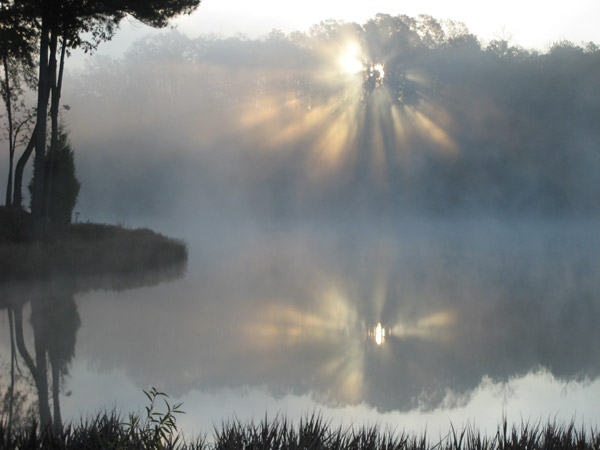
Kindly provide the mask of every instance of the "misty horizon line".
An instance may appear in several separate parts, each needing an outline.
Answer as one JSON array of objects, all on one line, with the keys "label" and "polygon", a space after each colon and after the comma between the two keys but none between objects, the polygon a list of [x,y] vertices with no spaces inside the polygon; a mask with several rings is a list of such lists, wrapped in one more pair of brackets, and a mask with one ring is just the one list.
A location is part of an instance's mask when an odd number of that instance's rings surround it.
[{"label": "misty horizon line", "polygon": [[[279,27],[273,26],[270,30],[252,33],[251,32],[235,31],[226,32],[222,31],[211,31],[195,33],[185,30],[177,24],[172,26],[166,31],[149,30],[140,36],[135,36],[128,32],[133,38],[127,42],[122,42],[118,37],[113,41],[119,41],[119,44],[112,45],[111,56],[123,57],[129,48],[137,42],[160,35],[176,32],[191,39],[212,40],[235,40],[264,42],[273,36],[282,34],[288,37],[294,34],[310,34],[311,29],[325,23],[332,23],[358,25],[362,26],[369,21],[375,20],[377,16],[424,18],[430,18],[445,24],[455,24],[470,29],[464,20],[449,18],[441,19],[432,14],[422,13],[414,15],[404,14],[392,14],[380,12],[363,21],[347,21],[343,19],[333,17],[313,22],[310,26],[303,28]],[[600,45],[600,40],[571,39],[563,36],[550,39],[539,45],[528,45],[519,43],[513,34],[502,29],[490,38],[486,38],[479,34],[473,33],[482,45],[486,46],[493,41],[505,41],[516,47],[529,51],[545,54],[550,52],[554,46],[566,43],[570,43],[576,46],[584,48],[591,44]],[[103,57],[106,53],[101,46],[96,52]],[[76,69],[81,70],[84,66],[78,61]],[[83,61],[82,54],[74,58]],[[135,29],[135,24],[131,26]]]}]

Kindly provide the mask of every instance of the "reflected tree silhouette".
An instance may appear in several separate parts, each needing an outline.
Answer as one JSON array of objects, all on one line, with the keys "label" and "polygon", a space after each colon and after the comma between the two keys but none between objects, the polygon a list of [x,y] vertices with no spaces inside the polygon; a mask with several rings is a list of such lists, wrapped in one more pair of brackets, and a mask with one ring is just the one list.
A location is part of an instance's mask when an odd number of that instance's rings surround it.
[{"label": "reflected tree silhouette", "polygon": [[[68,367],[74,356],[75,352],[76,333],[81,323],[75,302],[73,291],[57,291],[45,294],[39,293],[32,293],[31,297],[14,302],[14,306],[9,309],[9,314],[13,313],[15,338],[19,352],[34,380],[37,392],[39,407],[40,422],[43,427],[52,424],[57,429],[62,428],[62,418],[60,408],[60,378],[68,373]],[[28,300],[31,304],[31,323],[33,332],[34,356],[30,352],[25,341],[23,321],[23,307]],[[51,390],[48,384],[48,363],[50,364]],[[50,391],[52,395],[52,414],[50,407]]]},{"label": "reflected tree silhouette", "polygon": [[[39,422],[42,427],[52,426],[57,429],[62,428],[62,417],[60,405],[61,384],[68,372],[70,364],[75,356],[76,338],[81,322],[75,298],[76,294],[96,289],[120,290],[159,284],[163,281],[181,277],[185,271],[186,260],[151,270],[142,266],[128,272],[100,273],[96,276],[66,276],[49,279],[32,280],[28,282],[0,283],[0,309],[7,309],[10,327],[10,337],[33,379],[38,400]],[[25,329],[24,312],[27,303],[30,307],[31,338]]]},{"label": "reflected tree silhouette", "polygon": [[75,354],[76,334],[80,326],[81,322],[74,299],[74,294],[70,292],[50,294],[45,298],[37,298],[32,301],[31,321],[35,334],[39,333],[44,346],[42,351],[46,353],[51,367],[53,418],[54,426],[58,428],[63,424],[60,409],[60,382],[62,377],[68,373],[68,367]]}]

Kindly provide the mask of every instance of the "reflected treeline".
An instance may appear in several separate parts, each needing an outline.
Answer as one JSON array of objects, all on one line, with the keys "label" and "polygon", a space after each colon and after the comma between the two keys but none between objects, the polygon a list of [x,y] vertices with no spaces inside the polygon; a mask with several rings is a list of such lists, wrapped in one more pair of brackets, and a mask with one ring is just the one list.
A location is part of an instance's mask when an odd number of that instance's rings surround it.
[{"label": "reflected treeline", "polygon": [[[74,142],[82,151],[78,169],[89,183],[82,203],[95,205],[121,218],[188,208],[190,200],[180,193],[192,192],[195,209],[287,217],[311,214],[354,216],[358,214],[401,215],[409,211],[443,212],[472,211],[549,214],[597,214],[600,192],[595,177],[600,165],[595,149],[599,146],[600,90],[600,50],[592,43],[583,47],[567,42],[555,43],[545,54],[521,48],[505,40],[482,42],[461,24],[422,17],[380,15],[361,25],[331,21],[318,24],[306,33],[273,33],[264,40],[205,37],[192,39],[176,32],[135,42],[122,60],[97,56],[84,71],[74,74],[67,100],[77,115],[71,118]],[[371,69],[380,66],[383,77],[376,82]],[[123,191],[128,193],[130,201],[121,202]]]},{"label": "reflected treeline", "polygon": [[[595,380],[600,374],[600,332],[596,325],[600,315],[597,272],[600,268],[600,244],[594,224],[551,224],[543,222],[496,224],[464,221],[432,224],[425,222],[405,223],[400,230],[362,230],[354,232],[305,228],[267,233],[249,233],[239,237],[227,253],[211,254],[204,251],[191,276],[169,293],[168,306],[158,298],[109,303],[100,293],[85,302],[87,315],[95,318],[79,348],[100,371],[122,369],[140,386],[157,385],[180,397],[194,389],[203,391],[265,387],[275,395],[310,395],[320,403],[339,405],[365,403],[385,411],[462,405],[485,380],[501,383],[544,369],[561,382]],[[135,353],[121,346],[120,342],[136,342]],[[104,336],[103,326],[110,322],[114,332]],[[377,342],[378,323],[386,337]]]},{"label": "reflected treeline", "polygon": [[[60,403],[61,393],[64,379],[75,356],[77,333],[82,325],[75,296],[93,289],[120,290],[157,284],[162,281],[179,277],[184,273],[186,261],[160,270],[145,271],[133,268],[129,273],[104,273],[100,276],[77,277],[64,275],[25,282],[3,282],[0,286],[0,310],[6,309],[8,318],[11,362],[8,390],[8,408],[6,420],[11,424],[11,418],[15,416],[13,396],[18,395],[15,391],[15,372],[17,359],[23,362],[34,383],[37,399],[37,409],[39,413],[39,422],[43,427],[52,426],[58,429],[62,428],[62,417]],[[28,321],[23,317],[26,311],[30,312]]]}]

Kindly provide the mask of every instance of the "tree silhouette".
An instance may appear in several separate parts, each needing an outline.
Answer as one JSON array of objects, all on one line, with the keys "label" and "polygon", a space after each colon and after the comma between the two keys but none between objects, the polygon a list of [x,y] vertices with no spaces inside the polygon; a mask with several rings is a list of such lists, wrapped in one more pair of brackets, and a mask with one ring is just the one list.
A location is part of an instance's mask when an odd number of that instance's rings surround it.
[{"label": "tree silhouette", "polygon": [[[89,50],[95,48],[103,41],[111,38],[118,24],[126,15],[130,15],[147,24],[157,27],[164,27],[169,19],[179,14],[190,13],[200,4],[200,0],[52,0],[41,2],[34,0],[18,1],[10,0],[3,3],[2,26],[10,27],[9,18],[18,17],[27,29],[34,29],[38,38],[39,57],[38,62],[38,81],[36,126],[34,132],[35,163],[31,206],[35,234],[41,233],[44,214],[45,153],[47,130],[46,126],[48,103],[52,96],[51,113],[51,149],[58,144],[58,109],[62,84],[62,72],[67,49],[83,47]],[[2,34],[3,46],[9,41]],[[82,36],[92,36],[88,41]]]},{"label": "tree silhouette", "polygon": [[[44,195],[46,202],[44,206],[44,215],[53,229],[63,229],[71,223],[72,215],[73,210],[76,204],[80,188],[80,184],[76,177],[75,171],[74,154],[66,131],[61,130],[59,134],[57,142],[54,147],[51,146],[48,150],[45,157],[45,173],[49,175],[45,178]],[[30,193],[32,190],[32,184],[29,185]]]},{"label": "tree silhouette", "polygon": [[6,131],[9,148],[9,169],[6,193],[6,206],[11,206],[12,202],[13,168],[15,151],[23,132],[27,131],[27,127],[33,117],[31,113],[26,110],[22,97],[24,90],[23,84],[32,87],[34,77],[33,73],[34,63],[32,58],[35,47],[35,36],[32,28],[23,22],[21,17],[9,9],[3,1],[0,5],[0,41],[2,45],[0,49],[0,57],[2,64],[2,77],[0,81],[0,91],[7,115]]},{"label": "tree silhouette", "polygon": [[[75,302],[73,293],[66,290],[51,290],[43,294],[34,288],[28,298],[16,299],[8,310],[14,319],[14,334],[18,350],[33,378],[36,388],[38,398],[40,425],[45,426],[52,425],[58,429],[62,426],[62,419],[60,409],[60,378],[68,373],[68,367],[74,356],[75,349],[76,335],[81,323]],[[32,356],[27,347],[24,336],[23,317],[23,308],[27,301],[31,301],[31,323],[33,332],[35,354]],[[48,361],[50,365],[50,372],[52,384],[52,396],[53,414],[50,407],[50,392],[48,382]]]}]

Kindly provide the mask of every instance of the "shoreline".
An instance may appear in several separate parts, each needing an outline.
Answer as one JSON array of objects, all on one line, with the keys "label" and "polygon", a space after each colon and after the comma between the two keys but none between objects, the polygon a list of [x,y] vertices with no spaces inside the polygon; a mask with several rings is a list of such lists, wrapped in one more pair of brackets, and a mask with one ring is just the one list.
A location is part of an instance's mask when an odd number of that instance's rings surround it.
[{"label": "shoreline", "polygon": [[185,264],[187,260],[187,246],[185,242],[165,236],[146,228],[130,229],[115,225],[92,223],[72,223],[66,230],[56,233],[42,240],[33,242],[25,240],[28,214],[23,212],[9,212],[3,207],[0,211],[0,282],[25,281],[36,279],[47,279],[63,275],[91,277],[98,276],[126,276],[141,275],[148,272],[156,272]]}]

